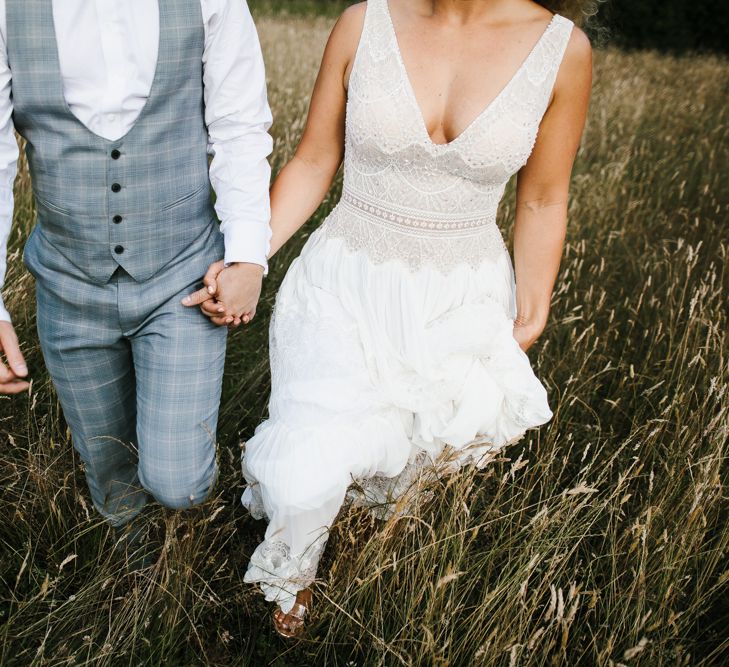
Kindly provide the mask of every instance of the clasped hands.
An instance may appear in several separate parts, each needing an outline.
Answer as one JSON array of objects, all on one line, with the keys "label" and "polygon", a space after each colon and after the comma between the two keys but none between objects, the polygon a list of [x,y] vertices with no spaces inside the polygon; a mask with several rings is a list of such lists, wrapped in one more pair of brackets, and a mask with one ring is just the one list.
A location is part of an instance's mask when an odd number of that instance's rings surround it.
[{"label": "clasped hands", "polygon": [[252,263],[232,263],[226,267],[222,260],[212,264],[203,278],[204,287],[183,299],[182,304],[188,307],[200,306],[201,311],[216,325],[232,328],[238,327],[241,323],[247,324],[254,318],[262,287],[263,267]]}]

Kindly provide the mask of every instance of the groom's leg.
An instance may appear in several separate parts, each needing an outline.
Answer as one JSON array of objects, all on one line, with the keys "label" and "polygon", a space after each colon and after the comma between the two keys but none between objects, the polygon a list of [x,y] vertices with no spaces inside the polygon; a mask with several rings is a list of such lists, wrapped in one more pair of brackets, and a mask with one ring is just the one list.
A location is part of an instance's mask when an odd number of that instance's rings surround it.
[{"label": "groom's leg", "polygon": [[207,498],[217,478],[216,449],[216,433],[226,347],[227,329],[215,326],[199,310],[182,306],[181,299],[199,287],[199,282],[208,265],[222,256],[222,238],[215,227],[207,239],[201,239],[160,274],[142,284],[133,283],[128,277],[120,278],[120,302],[134,311],[135,304],[158,304],[130,334],[137,384],[137,431],[139,451],[139,477],[142,484],[160,503],[170,508],[183,509],[199,504]]},{"label": "groom's leg", "polygon": [[162,505],[179,510],[199,504],[207,498],[217,478],[216,449],[216,433],[225,355],[227,330],[213,325],[199,310],[183,308],[179,300],[192,290],[188,288],[174,296],[167,304],[158,310],[132,342],[137,381],[137,422],[139,449],[139,476],[142,484]]},{"label": "groom's leg", "polygon": [[100,513],[114,525],[121,525],[137,514],[147,501],[147,494],[141,489],[137,475],[135,378],[129,342],[122,337],[118,322],[115,279],[103,286],[90,284],[87,278],[50,247],[46,248],[43,239],[36,238],[33,247],[26,250],[26,259],[36,278],[38,333],[45,362],[52,379],[76,448],[84,464],[87,481],[93,502]]}]

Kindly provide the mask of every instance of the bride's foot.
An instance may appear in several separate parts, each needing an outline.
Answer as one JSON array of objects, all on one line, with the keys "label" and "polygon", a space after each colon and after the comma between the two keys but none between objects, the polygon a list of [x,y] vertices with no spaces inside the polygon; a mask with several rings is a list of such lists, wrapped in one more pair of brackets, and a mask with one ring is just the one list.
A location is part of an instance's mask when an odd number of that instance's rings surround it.
[{"label": "bride's foot", "polygon": [[312,605],[312,592],[308,589],[303,589],[297,593],[296,600],[292,608],[288,613],[284,613],[280,608],[276,609],[273,615],[273,619],[274,627],[278,634],[286,638],[291,638],[299,636],[303,632],[304,626],[304,621]]}]

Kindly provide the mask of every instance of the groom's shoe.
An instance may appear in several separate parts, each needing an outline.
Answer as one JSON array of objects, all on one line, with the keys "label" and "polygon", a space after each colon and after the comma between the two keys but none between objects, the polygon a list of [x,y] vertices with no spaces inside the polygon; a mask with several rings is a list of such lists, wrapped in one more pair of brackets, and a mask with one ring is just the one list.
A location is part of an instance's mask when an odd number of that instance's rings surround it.
[{"label": "groom's shoe", "polygon": [[150,519],[148,512],[141,511],[135,518],[123,525],[112,529],[115,541],[114,549],[124,560],[124,567],[127,572],[136,572],[150,567],[156,563],[159,555],[160,543],[155,537],[155,525]]}]

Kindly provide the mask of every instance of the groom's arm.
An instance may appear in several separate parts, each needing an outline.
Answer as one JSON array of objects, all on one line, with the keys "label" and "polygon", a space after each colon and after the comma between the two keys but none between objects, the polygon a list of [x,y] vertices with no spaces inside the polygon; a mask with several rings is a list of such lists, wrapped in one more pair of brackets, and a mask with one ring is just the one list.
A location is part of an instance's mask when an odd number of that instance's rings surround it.
[{"label": "groom's arm", "polygon": [[6,45],[5,2],[0,0],[0,351],[7,361],[7,366],[0,360],[0,393],[18,393],[27,389],[28,385],[23,379],[28,373],[8,312],[4,306],[1,293],[3,288],[6,270],[7,245],[12,223],[14,206],[13,185],[17,171],[18,149],[12,120],[11,73],[8,62]]},{"label": "groom's arm", "polygon": [[216,208],[225,242],[225,264],[242,263],[257,265],[263,269],[253,270],[252,275],[265,274],[271,234],[270,219],[269,186],[271,170],[267,158],[272,150],[272,139],[268,131],[273,121],[267,99],[264,64],[256,29],[246,3],[242,0],[202,0],[206,37],[203,57],[204,71],[205,117],[209,133],[209,151],[212,156],[210,171],[211,182],[216,193]]}]

